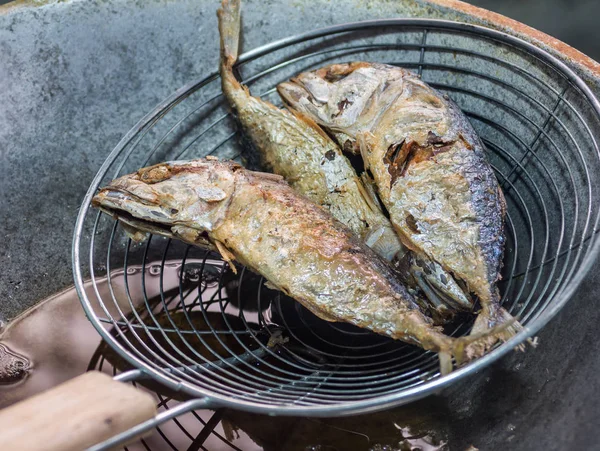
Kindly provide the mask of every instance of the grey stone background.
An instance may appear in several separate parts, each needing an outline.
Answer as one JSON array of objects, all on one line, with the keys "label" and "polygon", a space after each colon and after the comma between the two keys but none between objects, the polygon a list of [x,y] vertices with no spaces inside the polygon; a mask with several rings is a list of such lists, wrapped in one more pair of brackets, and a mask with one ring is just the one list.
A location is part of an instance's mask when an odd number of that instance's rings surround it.
[{"label": "grey stone background", "polygon": [[[600,12],[600,2],[596,0],[465,0],[469,3],[502,14],[538,29],[571,45],[596,60],[600,60],[600,39],[594,39],[594,33],[597,29]],[[0,0],[0,5],[10,3],[12,0]]]},{"label": "grey stone background", "polygon": [[[10,319],[27,307],[71,283],[70,240],[73,224],[81,197],[98,167],[123,134],[146,112],[163,98],[188,81],[215,68],[217,63],[216,1],[144,1],[110,0],[101,2],[84,0],[66,1],[26,0],[11,3],[37,6],[0,16],[0,89],[3,105],[0,109],[0,219],[0,259],[3,270],[0,274],[0,320]],[[473,0],[473,4],[484,6],[520,20],[560,38],[600,60],[600,45],[594,22],[600,15],[600,1],[530,0]],[[243,31],[244,48],[249,49],[271,40],[304,31],[311,3],[280,1],[261,3],[271,5],[273,14],[263,16],[260,8],[247,5],[244,22],[258,25]],[[362,2],[347,0],[348,8],[339,7],[344,3],[321,1],[320,13],[310,21],[313,28],[355,20],[404,14],[392,1]],[[186,20],[173,20],[174,15],[186,16]],[[276,4],[287,5],[278,11],[272,7]]]},{"label": "grey stone background", "polygon": [[[95,1],[69,0],[0,15],[0,241],[0,318],[7,320],[38,301],[72,283],[70,254],[71,237],[79,203],[98,167],[123,134],[162,99],[187,82],[213,70],[217,62],[217,38],[215,12],[218,0],[111,0]],[[445,395],[447,429],[458,451],[473,443],[483,450],[527,450],[600,449],[600,377],[600,341],[597,333],[600,311],[597,307],[597,264],[566,308],[540,333],[541,347],[524,355],[514,354],[448,391]],[[399,15],[399,2],[346,0],[335,2],[319,1],[247,0],[244,32],[244,49],[311,28],[353,20]],[[501,2],[480,0],[473,2],[515,18],[547,32],[600,59],[599,33],[595,22],[600,15],[597,1],[528,0]]]}]

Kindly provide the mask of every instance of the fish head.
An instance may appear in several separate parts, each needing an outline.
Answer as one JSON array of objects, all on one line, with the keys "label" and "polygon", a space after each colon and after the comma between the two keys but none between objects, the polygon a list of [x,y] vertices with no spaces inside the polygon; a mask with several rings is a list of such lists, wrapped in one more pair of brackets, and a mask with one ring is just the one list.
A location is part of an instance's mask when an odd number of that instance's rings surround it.
[{"label": "fish head", "polygon": [[302,73],[291,79],[278,85],[277,89],[284,102],[291,108],[306,114],[322,126],[334,134],[339,133],[353,138],[360,130],[368,129],[378,118],[387,99],[392,102],[402,91],[404,78],[412,74],[400,68],[375,63],[353,62],[354,63],[336,64],[313,71]]},{"label": "fish head", "polygon": [[[306,115],[334,136],[338,143],[345,151],[358,152],[357,136],[365,132],[370,132],[381,135],[388,145],[397,143],[408,137],[419,144],[427,145],[432,132],[436,137],[446,136],[449,132],[449,122],[453,116],[449,111],[450,105],[447,99],[420,80],[418,75],[399,67],[376,63],[355,62],[343,64],[336,64],[313,71],[302,73],[277,87],[280,96],[289,107]],[[447,139],[456,139],[454,135]]]},{"label": "fish head", "polygon": [[135,173],[122,176],[112,181],[95,195],[92,201],[92,205],[111,215],[134,230],[178,238],[192,244],[207,244],[208,235],[225,217],[229,199],[235,190],[235,172],[240,166],[232,162],[222,162],[206,160],[194,160],[183,162],[168,162],[141,169]]}]

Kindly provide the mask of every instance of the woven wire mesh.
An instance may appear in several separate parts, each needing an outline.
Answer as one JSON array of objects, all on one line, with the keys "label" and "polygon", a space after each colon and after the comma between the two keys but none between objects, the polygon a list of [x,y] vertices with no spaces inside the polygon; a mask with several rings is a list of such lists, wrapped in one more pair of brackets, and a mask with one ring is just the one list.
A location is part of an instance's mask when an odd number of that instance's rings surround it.
[{"label": "woven wire mesh", "polygon": [[[205,409],[191,410],[159,424],[146,435],[120,448],[124,451],[176,450],[249,451],[288,449],[310,451],[361,449],[373,451],[398,450],[427,450],[448,451],[447,436],[443,423],[448,417],[447,408],[435,396],[428,400],[379,413],[347,417],[328,418],[324,419],[307,417],[275,417],[228,409],[209,410]],[[109,346],[103,342],[96,350],[89,363],[88,369],[102,371],[117,377],[123,374],[116,368],[120,366]],[[175,393],[164,392],[159,386],[148,387],[133,380],[132,385],[139,389],[151,390],[156,395],[158,414],[168,413],[181,406],[184,401]],[[428,412],[424,418],[423,409]]]},{"label": "woven wire mesh", "polygon": [[[545,52],[496,32],[449,22],[425,20],[392,20],[340,26],[275,43],[241,56],[237,71],[252,93],[281,106],[274,87],[295,74],[333,63],[361,60],[383,62],[414,70],[427,82],[449,96],[464,110],[482,139],[507,201],[506,248],[500,288],[503,306],[527,327],[520,340],[539,329],[566,301],[597,253],[598,201],[600,162],[597,140],[600,133],[600,115],[597,101],[574,74]],[[441,386],[430,383],[440,379],[436,355],[346,324],[323,322],[290,298],[268,288],[263,279],[240,266],[237,276],[216,254],[156,236],[141,245],[131,242],[116,221],[89,208],[89,194],[80,216],[74,249],[76,282],[88,273],[93,278],[117,268],[154,267],[162,295],[134,305],[129,290],[145,290],[146,280],[110,297],[84,296],[84,305],[90,316],[102,334],[119,353],[169,387],[194,396],[208,396],[219,404],[254,410],[277,408],[279,413],[333,414],[340,405],[347,411],[385,407],[422,396]],[[214,74],[184,87],[160,105],[125,136],[100,171],[89,193],[119,175],[165,160],[188,159],[214,155],[243,162],[244,151],[236,125],[221,95],[218,75]],[[163,290],[161,275],[165,264],[176,260],[183,266],[178,285],[168,293]],[[510,342],[485,359],[486,364],[509,350],[515,344]],[[468,322],[454,331],[458,335],[469,331]],[[449,377],[455,379],[468,373],[470,367]]]},{"label": "woven wire mesh", "polygon": [[[121,448],[125,451],[174,450],[186,449],[190,451],[195,450],[212,450],[216,449],[238,451],[242,449],[247,449],[249,444],[254,444],[243,432],[237,431],[234,436],[229,430],[224,430],[223,417],[223,409],[214,412],[209,410],[192,411],[158,426],[149,434]],[[89,369],[103,371],[115,376],[121,373],[117,370],[119,363],[115,361],[107,346],[103,343],[99,347],[89,363]],[[180,400],[170,393],[155,392],[158,412],[164,412],[180,404]],[[145,389],[142,385],[132,382],[133,385],[140,389]],[[258,450],[258,445],[252,447]]]}]

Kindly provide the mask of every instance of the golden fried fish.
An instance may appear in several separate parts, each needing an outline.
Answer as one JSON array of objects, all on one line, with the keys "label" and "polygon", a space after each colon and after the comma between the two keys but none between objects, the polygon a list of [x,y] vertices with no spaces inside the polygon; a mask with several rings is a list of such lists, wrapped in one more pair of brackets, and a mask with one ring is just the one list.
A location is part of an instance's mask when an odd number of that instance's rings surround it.
[{"label": "golden fried fish", "polygon": [[323,209],[296,193],[280,176],[250,171],[232,162],[221,162],[214,159],[202,159],[193,161],[162,163],[119,178],[100,190],[91,204],[126,224],[128,230],[154,233],[218,251],[226,261],[235,260],[264,277],[274,286],[299,302],[322,319],[329,321],[344,321],[389,337],[407,342],[438,353],[442,372],[452,371],[452,355],[459,362],[463,360],[464,346],[470,338],[454,338],[444,335],[418,308],[413,298],[396,278],[386,262],[360,240],[352,232]]},{"label": "golden fried fish", "polygon": [[[503,224],[505,212],[505,201],[492,169],[485,157],[483,145],[465,116],[450,99],[430,87],[415,74],[397,67],[377,63],[357,62],[346,64],[337,64],[302,74],[278,86],[279,93],[290,107],[309,117],[331,133],[346,150],[359,150],[376,183],[378,193],[403,243],[419,255],[425,255],[440,264],[480,299],[482,308],[472,332],[479,333],[499,324],[506,324],[499,336],[504,339],[517,332],[521,326],[499,305],[499,295],[495,284],[500,277],[504,244]],[[496,340],[490,337],[489,347]]]},{"label": "golden fried fish", "polygon": [[263,167],[284,177],[295,190],[326,209],[337,219],[347,226],[380,255],[389,261],[395,260],[403,262],[402,281],[421,290],[429,298],[430,305],[420,304],[440,320],[456,309],[470,310],[473,302],[466,296],[450,274],[439,265],[423,255],[418,259],[402,245],[390,222],[383,213],[376,196],[371,193],[369,184],[358,178],[354,169],[337,144],[312,120],[300,113],[292,114],[252,95],[236,78],[233,71],[233,65],[237,59],[240,24],[240,0],[225,0],[218,14],[221,43],[221,59],[220,70],[223,93],[236,116],[246,136],[260,156]]}]

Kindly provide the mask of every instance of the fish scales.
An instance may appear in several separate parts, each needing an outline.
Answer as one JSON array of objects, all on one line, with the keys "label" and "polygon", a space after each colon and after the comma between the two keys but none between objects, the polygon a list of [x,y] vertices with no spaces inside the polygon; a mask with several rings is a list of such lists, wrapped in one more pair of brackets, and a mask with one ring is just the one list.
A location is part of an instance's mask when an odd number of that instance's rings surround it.
[{"label": "fish scales", "polygon": [[249,171],[232,162],[202,159],[192,161],[162,163],[119,178],[100,190],[91,204],[136,230],[164,235],[194,245],[218,250],[226,261],[236,260],[267,279],[273,285],[302,304],[318,316],[328,321],[344,321],[386,336],[404,341],[439,353],[444,373],[452,369],[450,354],[461,360],[464,342],[444,335],[418,308],[410,293],[396,279],[388,264],[346,227],[321,208],[298,194],[279,176]]},{"label": "fish scales", "polygon": [[278,86],[278,91],[288,106],[309,117],[331,133],[345,149],[360,151],[366,166],[373,174],[378,192],[403,243],[414,252],[425,255],[440,264],[479,298],[483,309],[474,326],[473,333],[480,333],[499,324],[506,324],[503,339],[515,333],[521,328],[500,306],[496,283],[500,276],[504,246],[503,224],[506,209],[503,195],[492,169],[485,157],[483,144],[464,115],[452,101],[423,82],[416,74],[398,67],[374,63],[357,62],[330,66],[301,74]]},{"label": "fish scales", "polygon": [[456,309],[472,309],[472,301],[466,297],[451,275],[438,264],[423,256],[417,263],[413,255],[403,246],[390,222],[383,212],[377,198],[371,192],[370,186],[357,176],[350,162],[343,154],[339,146],[311,119],[305,115],[278,108],[268,102],[253,96],[235,77],[233,66],[237,58],[237,43],[239,36],[240,4],[239,0],[224,1],[218,13],[221,39],[221,59],[220,70],[223,92],[244,132],[245,141],[251,143],[254,151],[259,154],[263,168],[283,176],[295,190],[326,209],[337,219],[346,225],[381,256],[388,260],[407,262],[398,273],[404,282],[417,290],[423,285],[430,302],[421,302],[422,307],[428,310],[441,322]]}]

